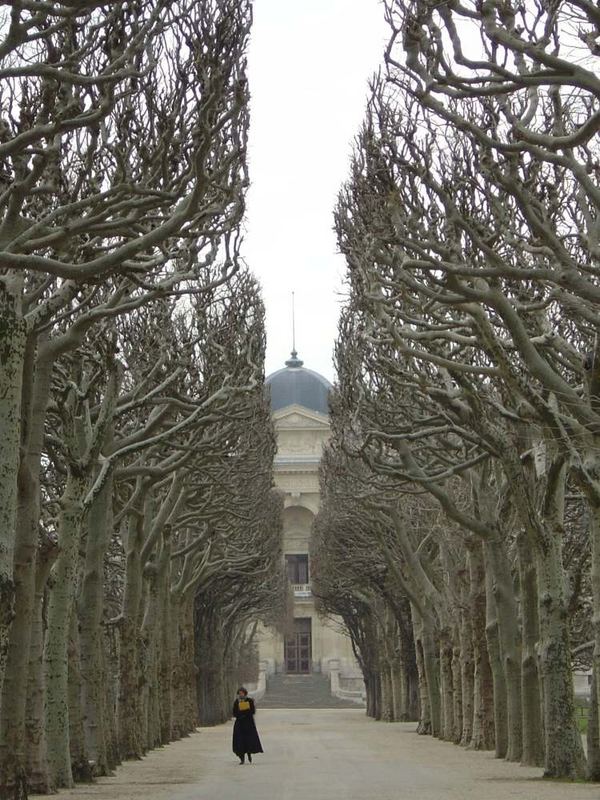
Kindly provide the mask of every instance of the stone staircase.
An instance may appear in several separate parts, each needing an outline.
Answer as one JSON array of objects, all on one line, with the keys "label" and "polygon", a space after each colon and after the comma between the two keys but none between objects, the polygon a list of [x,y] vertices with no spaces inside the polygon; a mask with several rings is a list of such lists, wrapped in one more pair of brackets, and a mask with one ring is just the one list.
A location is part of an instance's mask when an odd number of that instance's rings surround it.
[{"label": "stone staircase", "polygon": [[361,708],[359,704],[337,698],[331,694],[328,676],[316,673],[308,675],[291,675],[277,674],[268,677],[265,696],[256,704],[261,708],[317,708],[321,709],[330,708]]}]

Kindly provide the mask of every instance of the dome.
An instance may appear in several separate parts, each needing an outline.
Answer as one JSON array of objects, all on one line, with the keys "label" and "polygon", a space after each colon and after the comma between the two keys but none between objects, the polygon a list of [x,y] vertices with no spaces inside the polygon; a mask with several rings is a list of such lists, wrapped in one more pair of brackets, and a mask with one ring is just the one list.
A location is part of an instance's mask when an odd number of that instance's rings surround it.
[{"label": "dome", "polygon": [[303,367],[303,361],[298,358],[295,350],[293,350],[290,359],[285,362],[285,367],[266,377],[266,384],[270,390],[271,407],[273,411],[295,404],[325,415],[329,415],[329,406],[328,401],[331,385],[322,375]]}]

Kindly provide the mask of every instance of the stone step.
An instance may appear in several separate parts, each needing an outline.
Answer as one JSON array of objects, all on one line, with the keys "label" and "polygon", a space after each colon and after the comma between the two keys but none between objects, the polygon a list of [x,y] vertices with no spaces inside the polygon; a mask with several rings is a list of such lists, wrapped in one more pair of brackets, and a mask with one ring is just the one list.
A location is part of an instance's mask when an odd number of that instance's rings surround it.
[{"label": "stone step", "polygon": [[266,692],[259,705],[262,708],[358,708],[358,704],[338,698],[330,694],[329,677],[316,673],[308,675],[273,675],[268,678]]}]

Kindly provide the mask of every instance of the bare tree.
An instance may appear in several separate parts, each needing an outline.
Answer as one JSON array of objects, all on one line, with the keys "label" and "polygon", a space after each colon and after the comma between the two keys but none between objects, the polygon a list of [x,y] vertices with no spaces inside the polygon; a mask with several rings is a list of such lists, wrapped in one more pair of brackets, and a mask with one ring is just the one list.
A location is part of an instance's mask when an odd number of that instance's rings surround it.
[{"label": "bare tree", "polygon": [[[0,265],[3,318],[2,424],[8,426],[2,438],[3,489],[3,581],[6,591],[4,642],[11,617],[12,554],[16,543],[16,560],[30,576],[33,570],[24,551],[32,546],[19,531],[16,475],[26,467],[35,481],[40,467],[19,457],[19,449],[39,451],[34,425],[27,421],[35,407],[38,421],[46,403],[48,365],[59,353],[77,346],[85,332],[104,316],[113,317],[180,287],[185,291],[202,275],[203,265],[214,261],[221,242],[226,252],[224,277],[236,269],[236,233],[243,209],[247,115],[243,54],[250,21],[247,5],[209,2],[191,5],[148,1],[141,5],[15,3],[3,19],[5,33],[0,70],[4,115],[0,151],[3,179]],[[17,625],[27,638],[28,622]],[[19,575],[18,586],[32,584]],[[16,599],[17,614],[24,603]]]},{"label": "bare tree", "polygon": [[[277,506],[268,502],[273,437],[263,396],[264,320],[256,285],[238,265],[246,174],[247,93],[244,57],[251,17],[249,5],[220,0],[191,3],[149,2],[140,4],[14,3],[2,20],[5,34],[1,54],[3,120],[0,147],[3,179],[0,268],[2,308],[2,490],[2,622],[0,650],[6,668],[0,713],[1,797],[26,797],[28,784],[41,792],[110,770],[120,758],[135,755],[190,730],[197,721],[193,635],[193,599],[199,582],[251,564],[270,564],[261,582],[248,583],[248,607],[258,613],[278,592]],[[233,463],[251,462],[253,479],[235,497],[226,488]],[[253,520],[245,561],[232,558],[239,518]],[[250,642],[248,610],[239,639]],[[48,608],[48,630],[41,626],[42,609]],[[235,518],[223,524],[226,504]],[[270,537],[260,527],[269,517]]]},{"label": "bare tree", "polygon": [[[584,757],[574,719],[568,603],[563,562],[564,497],[568,474],[580,478],[596,448],[592,444],[593,416],[581,353],[595,349],[593,254],[588,234],[589,182],[580,181],[573,160],[555,157],[558,118],[572,133],[583,108],[593,108],[593,90],[566,106],[558,92],[542,91],[550,73],[530,79],[521,57],[514,37],[532,35],[533,25],[499,32],[513,23],[508,7],[495,8],[481,22],[484,51],[481,62],[469,61],[460,48],[459,27],[452,28],[451,10],[389,3],[389,17],[395,31],[387,53],[388,73],[374,88],[367,122],[360,136],[351,180],[342,192],[336,218],[340,244],[348,260],[351,294],[348,326],[341,335],[340,380],[352,437],[341,435],[381,480],[393,481],[401,493],[416,484],[434,498],[471,548],[473,537],[484,545],[487,593],[487,632],[498,631],[497,643],[488,636],[487,648],[494,676],[497,754],[503,755],[504,727],[508,757],[534,763],[540,758],[539,685],[543,681],[544,755],[547,775],[581,776]],[[439,607],[452,606],[463,591],[447,567],[465,561],[461,546],[452,554],[447,530],[440,541],[441,588],[452,590]],[[589,150],[588,126],[568,144]],[[557,39],[563,33],[559,13],[545,25]],[[449,672],[440,653],[443,704]],[[569,257],[573,270],[567,287],[560,272]],[[442,708],[440,725],[447,736],[450,706]],[[536,140],[521,131],[523,121],[540,134]],[[508,721],[501,720],[502,694],[507,695]],[[457,478],[469,491],[455,493]],[[541,35],[534,47],[550,48]],[[463,712],[454,702],[454,721]],[[522,86],[543,88],[519,93]],[[410,558],[410,540],[402,556]]]}]

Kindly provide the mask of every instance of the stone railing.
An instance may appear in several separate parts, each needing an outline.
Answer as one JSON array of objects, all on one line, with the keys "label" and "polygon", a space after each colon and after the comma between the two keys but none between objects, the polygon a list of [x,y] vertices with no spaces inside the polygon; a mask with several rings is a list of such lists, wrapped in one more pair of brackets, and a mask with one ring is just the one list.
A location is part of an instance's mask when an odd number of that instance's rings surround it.
[{"label": "stone railing", "polygon": [[351,690],[342,687],[341,678],[340,659],[329,659],[328,663],[331,694],[341,699],[349,700],[358,704],[363,704],[365,701],[365,690]]},{"label": "stone railing", "polygon": [[258,681],[256,684],[249,687],[249,695],[253,698],[258,701],[264,697],[266,690],[266,684],[268,668],[268,663],[262,660],[259,664]]},{"label": "stone railing", "polygon": [[309,597],[312,595],[311,588],[310,584],[292,584],[292,590],[295,597]]}]

